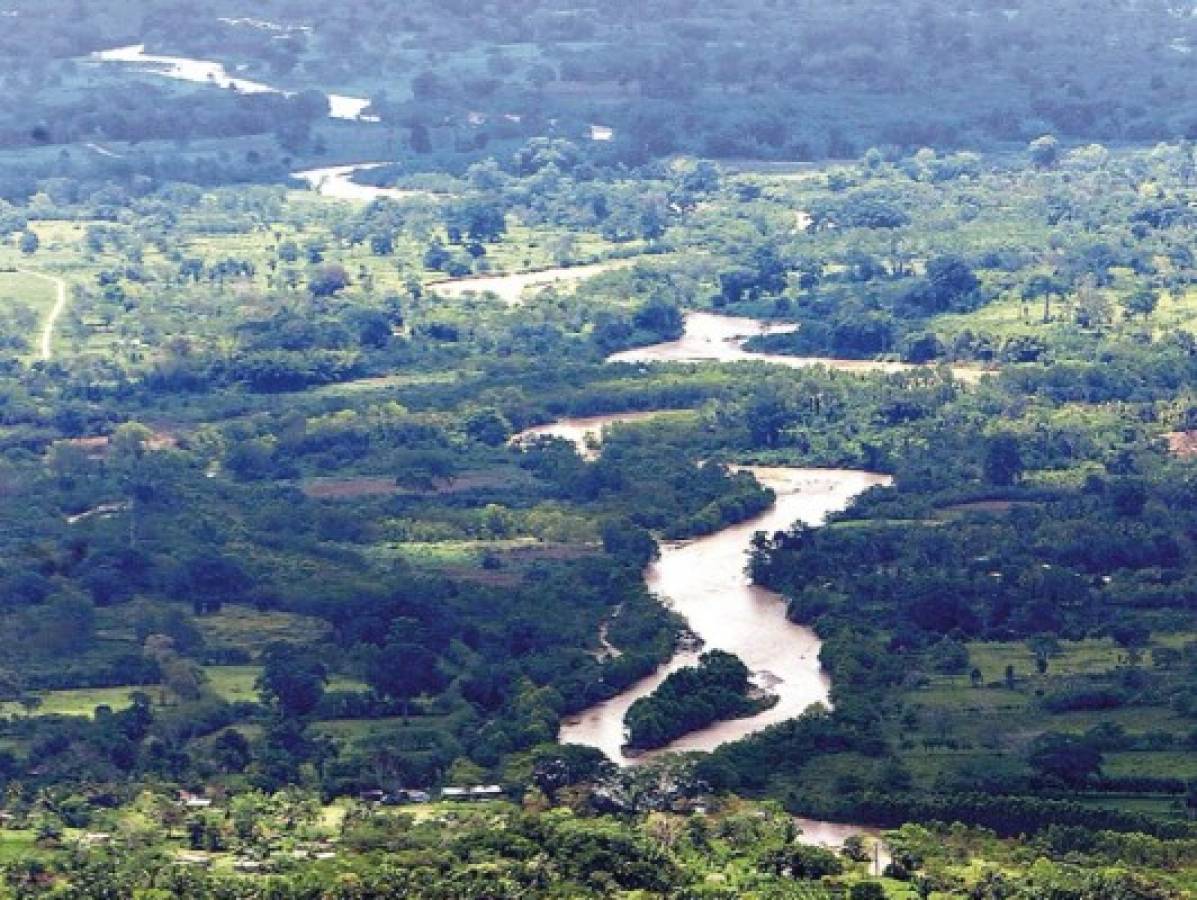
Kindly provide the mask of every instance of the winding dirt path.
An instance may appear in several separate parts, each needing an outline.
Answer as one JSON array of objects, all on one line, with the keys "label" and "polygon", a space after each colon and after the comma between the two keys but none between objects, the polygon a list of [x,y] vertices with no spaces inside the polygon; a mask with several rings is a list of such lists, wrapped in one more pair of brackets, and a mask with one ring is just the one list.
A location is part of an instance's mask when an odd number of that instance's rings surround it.
[{"label": "winding dirt path", "polygon": [[24,269],[17,269],[22,274],[51,282],[56,287],[56,300],[45,320],[40,339],[40,347],[39,358],[44,361],[49,361],[52,357],[52,346],[54,329],[67,304],[67,284],[62,278]]}]

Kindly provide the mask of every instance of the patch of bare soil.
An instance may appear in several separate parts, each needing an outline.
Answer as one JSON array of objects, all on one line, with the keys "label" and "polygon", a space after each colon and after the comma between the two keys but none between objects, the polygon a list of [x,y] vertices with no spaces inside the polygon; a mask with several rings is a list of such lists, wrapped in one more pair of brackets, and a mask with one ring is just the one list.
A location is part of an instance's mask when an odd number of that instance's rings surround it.
[{"label": "patch of bare soil", "polygon": [[[95,459],[103,459],[110,453],[111,439],[107,436],[93,436],[89,437],[65,439],[60,443],[82,449],[88,457]],[[145,448],[150,451],[158,451],[178,448],[179,439],[175,434],[161,431],[154,431],[145,443]]]},{"label": "patch of bare soil", "polygon": [[302,489],[305,495],[313,499],[347,499],[378,496],[387,496],[399,493],[401,489],[393,478],[379,477],[361,477],[357,478],[329,479],[312,479],[304,482]]},{"label": "patch of bare soil", "polygon": [[937,511],[941,514],[954,514],[974,512],[990,513],[997,515],[1006,514],[1017,507],[1036,506],[1036,503],[1029,501],[1003,500],[986,500],[948,505]]},{"label": "patch of bare soil", "polygon": [[1178,431],[1165,435],[1167,440],[1170,453],[1174,456],[1181,459],[1190,459],[1197,458],[1197,431]]},{"label": "patch of bare soil", "polygon": [[463,473],[451,479],[434,479],[430,486],[424,488],[399,485],[394,478],[383,476],[364,476],[340,478],[314,478],[305,480],[301,487],[304,494],[313,499],[348,499],[397,495],[454,495],[479,490],[512,486],[516,479],[511,472],[479,471]]},{"label": "patch of bare soil", "polygon": [[501,570],[491,570],[462,566],[438,567],[437,572],[453,580],[495,587],[518,587],[524,578],[520,572]]}]

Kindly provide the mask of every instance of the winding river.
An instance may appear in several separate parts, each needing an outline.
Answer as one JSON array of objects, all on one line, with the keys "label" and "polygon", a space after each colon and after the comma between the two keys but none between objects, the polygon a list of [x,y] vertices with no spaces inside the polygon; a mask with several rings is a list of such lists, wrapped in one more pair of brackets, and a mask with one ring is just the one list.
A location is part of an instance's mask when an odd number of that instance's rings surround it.
[{"label": "winding river", "polygon": [[[646,570],[647,586],[687,620],[690,630],[703,641],[704,649],[719,648],[737,654],[753,673],[753,682],[778,696],[777,705],[755,716],[718,722],[686,735],[662,749],[632,757],[623,754],[625,714],[635,701],[652,693],[670,673],[697,661],[698,650],[682,650],[663,666],[622,693],[565,720],[559,733],[559,741],[595,747],[621,766],[633,765],[670,751],[708,751],[800,714],[813,703],[828,703],[829,682],[818,661],[820,642],[811,630],[788,621],[781,596],[751,583],[745,569],[751,538],[758,531],[788,530],[797,521],[818,525],[832,513],[846,508],[857,495],[872,487],[891,483],[889,476],[859,471],[747,466],[761,483],[773,489],[778,497],[773,507],[759,516],[706,537],[663,545],[660,558]],[[603,416],[569,418],[522,432],[512,440],[516,443],[542,434],[573,440],[582,455],[593,460],[606,426],[647,420],[666,411],[620,413]],[[875,875],[889,862],[889,853],[880,841],[880,830],[866,826],[796,818],[801,843],[840,849],[848,837],[862,837],[875,849]]]},{"label": "winding river", "polygon": [[380,168],[389,164],[384,162],[368,162],[324,167],[292,172],[292,178],[303,182],[324,198],[361,203],[368,203],[377,199],[436,199],[437,195],[429,191],[382,187],[362,184],[352,179],[356,173]]},{"label": "winding river", "polygon": [[517,444],[539,437],[556,437],[570,441],[577,447],[579,454],[589,461],[598,457],[598,446],[601,442],[604,430],[610,425],[642,422],[664,415],[668,411],[645,411],[610,414],[588,417],[565,418],[552,423],[527,429],[514,437],[512,443]]},{"label": "winding river", "polygon": [[[800,714],[812,704],[827,702],[829,685],[818,661],[819,641],[811,630],[788,622],[781,596],[751,583],[744,568],[752,534],[787,529],[797,521],[817,525],[871,487],[890,483],[888,476],[858,471],[752,467],[747,469],[778,495],[774,507],[753,519],[699,539],[663,545],[660,559],[645,572],[648,586],[682,616],[707,649],[719,648],[738,655],[752,671],[755,683],[778,696],[778,704],[752,717],[720,722],[682,737],[664,749],[630,759],[623,754],[625,712],[636,700],[651,693],[672,672],[696,661],[697,651],[682,651],[652,675],[616,697],[582,712],[562,725],[560,741],[598,747],[612,759],[627,765],[665,751],[710,750]],[[743,345],[754,336],[792,331],[796,326],[770,325],[751,319],[692,312],[686,315],[684,335],[678,340],[616,354],[609,361],[632,363],[758,360],[794,368],[819,365],[846,371],[891,372],[913,368],[899,363],[798,357],[750,352]],[[289,93],[273,86],[233,75],[219,62],[151,54],[142,43],[93,54],[97,62],[125,64],[164,77],[247,93]],[[633,263],[629,260],[615,260],[592,265],[446,281],[433,287],[444,296],[491,292],[514,306],[529,288],[579,280]],[[367,186],[353,181],[353,174],[384,163],[360,163],[307,170],[294,174],[324,197],[355,202],[432,195],[425,192]],[[604,425],[650,418],[655,413],[630,413],[566,420],[524,433],[557,435],[574,441],[584,455],[593,456]],[[799,819],[808,842],[837,844],[850,834],[868,833],[867,829]],[[370,100],[329,93],[330,118],[358,121],[378,121],[365,113]],[[797,227],[808,224],[800,212]]]},{"label": "winding river", "polygon": [[[632,364],[760,361],[796,369],[821,366],[838,371],[858,373],[892,373],[914,371],[924,367],[901,362],[820,357],[804,357],[772,353],[753,352],[744,346],[752,338],[765,335],[793,333],[798,326],[791,324],[770,324],[756,319],[693,311],[686,313],[683,337],[677,340],[623,351],[609,357],[607,361]],[[976,367],[955,365],[951,369],[955,377],[963,381],[975,382],[986,374],[985,370]]]},{"label": "winding river", "polygon": [[[617,696],[574,715],[563,724],[559,740],[600,748],[609,758],[628,765],[666,751],[707,751],[803,713],[811,704],[828,702],[829,686],[818,659],[820,643],[811,630],[787,621],[781,596],[751,583],[745,569],[752,536],[758,531],[773,532],[790,528],[796,521],[818,526],[832,513],[845,509],[858,495],[872,487],[891,483],[889,476],[859,471],[769,467],[748,467],[760,482],[775,491],[775,506],[758,517],[696,540],[663,545],[660,559],[645,572],[648,586],[684,618],[705,649],[718,648],[738,655],[753,673],[755,684],[777,695],[778,704],[752,717],[719,722],[682,737],[661,750],[631,758],[624,754],[626,712],[636,700],[652,693],[672,671],[695,663],[699,651],[684,650],[653,674]],[[754,336],[792,332],[795,325],[775,325],[748,318],[689,312],[681,339],[614,354],[607,361],[627,363],[760,361],[795,368],[815,365],[855,372],[894,372],[916,368],[900,363],[796,357],[747,351],[743,345]],[[636,412],[560,420],[516,435],[516,442],[537,435],[552,435],[571,440],[587,458],[594,459],[605,426],[648,419],[664,412]],[[983,372],[965,369],[960,376],[976,378]]]},{"label": "winding river", "polygon": [[511,307],[522,303],[525,292],[530,289],[547,287],[557,284],[572,284],[611,271],[629,267],[635,263],[634,259],[617,259],[591,264],[498,275],[475,276],[448,280],[432,284],[430,288],[443,296],[457,298],[470,294],[492,293]]},{"label": "winding river", "polygon": [[[268,84],[234,76],[219,62],[147,53],[144,43],[93,53],[92,58],[98,62],[117,63],[135,66],[137,70],[177,80],[211,85],[248,94],[265,93],[292,94]],[[370,99],[328,93],[331,118],[355,121],[378,121],[373,117],[363,114],[370,105]]]},{"label": "winding river", "polygon": [[[624,765],[668,751],[710,750],[796,716],[815,703],[827,703],[829,685],[819,662],[819,641],[810,629],[788,622],[781,596],[751,583],[745,569],[751,538],[758,531],[773,532],[790,528],[797,521],[818,525],[831,513],[844,509],[857,495],[874,486],[888,484],[889,477],[860,471],[749,467],[749,471],[777,494],[777,503],[762,515],[699,539],[663,545],[660,559],[646,570],[647,586],[686,619],[692,632],[703,640],[703,649],[721,649],[738,655],[754,674],[754,683],[777,695],[779,703],[755,716],[719,722],[684,736],[661,750],[631,758],[624,755],[624,716],[634,701],[653,692],[669,673],[696,662],[697,651],[679,652],[669,663],[628,690],[567,720],[560,733],[560,741],[594,746]],[[591,427],[590,421],[571,424],[582,429]]]}]

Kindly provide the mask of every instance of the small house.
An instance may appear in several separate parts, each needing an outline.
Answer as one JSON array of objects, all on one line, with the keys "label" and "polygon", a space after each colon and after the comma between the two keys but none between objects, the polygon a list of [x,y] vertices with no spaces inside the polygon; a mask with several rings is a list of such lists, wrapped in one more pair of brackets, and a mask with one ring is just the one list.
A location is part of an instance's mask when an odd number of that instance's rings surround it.
[{"label": "small house", "polygon": [[183,801],[183,806],[188,809],[193,810],[201,810],[210,808],[213,804],[212,800],[208,798],[198,797],[192,797]]},{"label": "small house", "polygon": [[500,799],[503,795],[503,789],[498,785],[477,785],[475,786],[461,786],[444,788],[441,793],[442,799],[457,801],[482,801]]},{"label": "small house", "polygon": [[407,789],[401,788],[386,795],[382,801],[383,805],[390,806],[397,806],[407,804],[420,804],[430,802],[432,798],[430,793],[426,791],[417,789]]}]

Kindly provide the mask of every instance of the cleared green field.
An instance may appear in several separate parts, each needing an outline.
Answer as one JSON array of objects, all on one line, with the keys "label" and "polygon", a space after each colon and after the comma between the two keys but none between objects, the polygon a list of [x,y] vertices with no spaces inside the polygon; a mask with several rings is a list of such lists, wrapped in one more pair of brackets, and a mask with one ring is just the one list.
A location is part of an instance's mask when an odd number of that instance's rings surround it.
[{"label": "cleared green field", "polygon": [[419,541],[396,542],[383,547],[375,548],[380,557],[398,557],[414,565],[430,567],[477,565],[486,553],[508,553],[524,550],[534,550],[542,546],[535,539],[510,539],[506,540],[452,540],[423,542]]},{"label": "cleared green field", "polygon": [[[1112,639],[1090,639],[1077,642],[1059,642],[1060,654],[1050,657],[1048,672],[1050,676],[1100,673],[1116,667],[1125,653]],[[1026,644],[1021,642],[987,643],[968,644],[969,655],[973,665],[980,669],[985,682],[1002,680],[1007,665],[1012,665],[1018,677],[1028,677],[1035,672],[1035,654]],[[962,687],[968,685],[968,677],[960,676],[952,681]]]},{"label": "cleared green field", "polygon": [[[982,686],[973,687],[969,676],[932,676],[928,685],[903,693],[904,720],[893,736],[902,744],[902,760],[918,783],[930,786],[952,778],[955,771],[970,779],[980,772],[1022,771],[1026,747],[1044,732],[1083,734],[1101,725],[1116,726],[1135,738],[1164,732],[1175,737],[1177,750],[1106,753],[1102,773],[1112,777],[1152,776],[1197,777],[1197,752],[1184,752],[1180,739],[1194,731],[1194,723],[1163,702],[1152,705],[1127,705],[1109,709],[1052,711],[1042,698],[1066,692],[1079,683],[1102,684],[1116,680],[1130,664],[1126,650],[1107,638],[1072,642],[1060,641],[1058,653],[1049,657],[1047,674],[1038,674],[1033,651],[1022,642],[968,644],[970,662],[982,673]],[[1157,636],[1153,646],[1178,648],[1193,639],[1191,632]],[[1007,665],[1015,669],[1014,689],[1004,686]],[[1149,649],[1139,664],[1148,673],[1152,668]]]},{"label": "cleared green field", "polygon": [[42,311],[48,310],[54,304],[56,292],[51,282],[28,272],[20,272],[0,271],[0,303],[7,307],[14,304],[24,304],[35,310]]},{"label": "cleared green field", "polygon": [[[258,666],[217,666],[205,668],[209,685],[219,696],[230,702],[257,702],[258,696],[255,684],[261,670]],[[368,690],[367,686],[361,681],[341,676],[333,676],[325,687],[327,691],[361,692]]]},{"label": "cleared green field", "polygon": [[1124,298],[1133,288],[1136,279],[1129,270],[1115,267],[1112,271],[1114,278],[1112,285],[1097,292],[1108,305],[1109,321],[1093,329],[1080,329],[1076,323],[1077,297],[1054,298],[1048,309],[1049,321],[1044,323],[1044,301],[1037,299],[1025,303],[1019,294],[1006,292],[979,309],[968,313],[940,315],[934,321],[936,328],[950,334],[969,329],[986,332],[1004,337],[1037,337],[1061,345],[1072,343],[1104,333],[1146,328],[1159,337],[1183,329],[1191,331],[1197,330],[1197,290],[1183,290],[1176,294],[1166,291],[1160,293],[1159,305],[1149,320],[1128,316],[1122,305]]},{"label": "cleared green field", "polygon": [[1178,296],[1166,291],[1160,295],[1160,302],[1152,318],[1152,323],[1157,334],[1162,334],[1181,329],[1197,332],[1197,291],[1190,289],[1182,291]]},{"label": "cleared green field", "polygon": [[26,861],[43,855],[35,843],[37,834],[31,830],[0,830],[0,864],[12,863]]},{"label": "cleared green field", "polygon": [[[219,612],[194,619],[195,624],[208,646],[240,649],[253,657],[269,644],[277,641],[305,644],[325,640],[329,630],[328,624],[318,619],[282,611],[260,610],[251,607],[227,604]],[[129,607],[100,609],[97,620],[101,636],[124,652],[141,644],[134,624],[141,616],[170,609],[172,604],[155,601],[138,601]]]},{"label": "cleared green field", "polygon": [[12,327],[19,329],[19,334],[27,343],[31,354],[39,350],[42,328],[57,300],[57,289],[52,280],[26,272],[0,271],[0,315],[11,317]]},{"label": "cleared green field", "polygon": [[460,566],[477,564],[486,549],[497,549],[497,542],[444,541],[425,543],[409,542],[393,544],[385,548],[378,548],[378,556],[393,556],[415,565],[429,567]]},{"label": "cleared green field", "polygon": [[1184,816],[1183,809],[1177,809],[1177,799],[1168,797],[1080,797],[1076,800],[1083,805],[1167,818]]},{"label": "cleared green field", "polygon": [[[131,686],[50,691],[38,694],[43,703],[32,715],[92,716],[97,706],[107,706],[116,711],[132,705],[131,694],[140,691],[146,693],[157,703],[162,690],[157,685]],[[208,685],[214,693],[229,702],[256,702],[258,698],[255,682],[261,670],[258,666],[211,666],[204,669]],[[341,677],[333,677],[326,687],[331,691],[359,692],[367,689],[366,685],[357,680]],[[0,715],[21,716],[26,714],[22,707],[14,702],[0,703]]]},{"label": "cleared green field", "polygon": [[1126,777],[1167,772],[1171,777],[1187,779],[1197,777],[1197,752],[1171,751],[1138,751],[1136,752],[1112,753],[1106,756],[1102,769],[1104,774],[1111,777]]},{"label": "cleared green field", "polygon": [[[1069,642],[1059,641],[1059,653],[1049,657],[1047,676],[1051,678],[1063,676],[1101,674],[1126,663],[1127,652],[1109,638]],[[1024,678],[1033,676],[1035,672],[1035,654],[1025,642],[974,642],[967,645],[972,665],[980,669],[985,683],[1003,680],[1007,664],[1013,666],[1017,677]],[[1177,632],[1155,636],[1152,645],[1178,649],[1188,643],[1197,641],[1197,635],[1189,632]],[[960,687],[968,687],[969,679],[965,676],[935,678],[936,685],[949,684]],[[1144,654],[1145,661],[1150,658],[1149,652]]]},{"label": "cleared green field", "polygon": [[[36,695],[41,699],[41,705],[31,714],[39,716],[59,715],[70,716],[91,716],[97,706],[108,706],[116,711],[133,705],[129,695],[140,690],[153,696],[157,690],[155,686],[123,686],[112,688],[92,688],[42,692]],[[0,714],[11,716],[22,716],[26,714],[20,705],[14,702],[0,703]]]},{"label": "cleared green field", "polygon": [[[177,334],[215,346],[227,347],[229,322],[269,315],[268,294],[287,285],[301,289],[314,267],[304,252],[311,243],[321,246],[323,263],[344,265],[355,288],[369,304],[389,294],[403,293],[413,273],[426,285],[446,279],[445,273],[423,269],[426,242],[402,235],[391,253],[376,256],[368,245],[343,242],[333,232],[352,211],[310,192],[265,189],[278,204],[268,226],[239,219],[240,230],[229,230],[228,212],[201,205],[181,216],[182,236],[168,257],[153,242],[138,246],[137,265],[149,275],[146,282],[128,281],[120,287],[127,301],[117,305],[88,298],[57,321],[53,347],[66,353],[118,357],[133,365],[143,365],[147,354],[165,338]],[[614,243],[597,234],[544,226],[527,227],[511,215],[505,236],[488,245],[478,274],[511,273],[598,262],[613,257],[635,256],[645,249],[641,242]],[[13,245],[0,246],[0,269],[24,267],[61,275],[71,284],[94,288],[100,274],[129,264],[127,254],[110,244],[89,246],[88,228],[112,226],[90,221],[41,220],[32,225],[42,244],[34,256],[26,257]],[[410,322],[429,316],[474,322],[480,316],[505,316],[506,308],[481,297],[453,300],[438,298],[412,302],[408,309]],[[53,284],[22,276],[10,288],[19,297],[31,285],[30,320],[19,330],[36,351],[45,316],[55,301]],[[255,273],[216,284],[194,284],[178,278],[180,261],[173,253],[208,266],[231,258],[251,264]],[[293,263],[280,262],[278,254],[282,242],[294,242],[302,251]]]},{"label": "cleared green field", "polygon": [[263,611],[241,606],[225,606],[218,615],[201,617],[196,623],[209,644],[241,648],[254,655],[271,642],[286,642],[302,644],[318,643],[326,638],[330,627],[327,623],[310,617],[277,611]]}]

